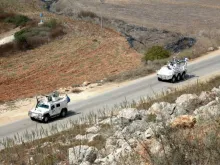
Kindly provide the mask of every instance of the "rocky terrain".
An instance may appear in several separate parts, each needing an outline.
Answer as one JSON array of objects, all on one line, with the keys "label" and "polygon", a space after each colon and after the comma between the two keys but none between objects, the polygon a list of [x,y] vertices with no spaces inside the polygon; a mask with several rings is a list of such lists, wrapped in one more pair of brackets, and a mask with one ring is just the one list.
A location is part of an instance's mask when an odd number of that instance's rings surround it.
[{"label": "rocky terrain", "polygon": [[[132,108],[120,110],[117,116],[113,116],[100,121],[95,125],[87,129],[85,135],[77,135],[74,139],[92,141],[99,136],[103,136],[106,140],[104,147],[100,150],[94,147],[90,147],[86,145],[78,146],[69,149],[69,163],[74,165],[78,164],[82,165],[89,164],[113,165],[130,163],[133,164],[163,164],[167,161],[171,164],[185,164],[181,161],[196,163],[194,164],[202,163],[203,159],[197,160],[196,155],[187,155],[191,150],[196,153],[200,146],[194,146],[195,148],[190,149],[189,147],[198,140],[207,140],[212,133],[220,134],[219,127],[215,128],[215,121],[218,122],[220,113],[219,108],[220,87],[218,88],[213,88],[211,92],[203,92],[199,95],[193,94],[186,94],[182,95],[176,99],[175,103],[161,102],[155,103],[147,110],[139,110]],[[217,155],[220,156],[217,152],[217,148],[212,148],[211,150],[213,154],[207,164],[218,164],[217,159]],[[176,142],[171,144],[178,146],[171,146],[170,140],[174,140],[176,138],[187,145],[189,145],[184,147],[183,144],[175,144]],[[110,124],[110,129],[104,132],[100,130],[102,124]],[[208,144],[200,144],[205,145],[200,152],[200,158],[207,153],[203,150],[208,149]],[[219,144],[219,136],[216,140],[210,141],[211,145]],[[205,129],[211,122],[212,124],[213,132],[211,130]],[[178,157],[177,152],[183,157]],[[139,158],[136,154],[139,154]]]},{"label": "rocky terrain", "polygon": [[[27,133],[23,137],[15,135],[14,139],[6,139],[0,143],[7,149],[0,151],[0,162],[3,164],[9,164],[13,162],[27,164],[57,164],[61,165],[65,164],[76,165],[119,165],[128,164],[153,165],[172,164],[184,165],[187,164],[203,164],[205,160],[207,165],[217,165],[219,158],[220,130],[219,126],[220,122],[220,105],[219,101],[220,97],[220,87],[215,87],[208,91],[206,87],[218,83],[218,78],[206,84],[198,84],[179,91],[175,91],[163,96],[165,101],[160,102],[161,98],[157,98],[151,103],[142,101],[135,104],[126,104],[114,110],[107,112],[102,111],[98,114],[93,114],[76,122],[72,122],[59,126],[53,125],[49,131],[42,129]],[[69,124],[69,129],[59,132],[59,128],[66,128]],[[14,141],[20,141],[21,145],[15,145]],[[184,93],[184,91],[188,94],[182,94],[177,97],[178,93]],[[187,92],[195,90],[197,94]],[[37,137],[41,138],[38,140],[33,140]],[[27,139],[31,142],[23,142]],[[3,158],[7,155],[6,159]]]}]

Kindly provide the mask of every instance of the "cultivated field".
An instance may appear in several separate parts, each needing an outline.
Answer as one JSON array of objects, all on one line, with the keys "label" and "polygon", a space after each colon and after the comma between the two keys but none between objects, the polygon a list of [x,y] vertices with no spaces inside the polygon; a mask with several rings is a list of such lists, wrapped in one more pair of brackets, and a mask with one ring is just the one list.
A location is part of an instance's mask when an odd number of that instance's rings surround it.
[{"label": "cultivated field", "polygon": [[219,29],[220,25],[219,19],[220,11],[220,2],[217,0],[159,0],[106,0],[101,5],[99,0],[85,0],[75,1],[59,0],[56,5],[51,8],[58,11],[66,13],[70,12],[71,13],[77,12],[81,10],[89,10],[95,12],[99,14],[107,17],[111,17],[124,20],[133,23],[140,25],[162,29],[165,29],[192,34],[198,34],[206,30],[210,31],[214,30]]}]

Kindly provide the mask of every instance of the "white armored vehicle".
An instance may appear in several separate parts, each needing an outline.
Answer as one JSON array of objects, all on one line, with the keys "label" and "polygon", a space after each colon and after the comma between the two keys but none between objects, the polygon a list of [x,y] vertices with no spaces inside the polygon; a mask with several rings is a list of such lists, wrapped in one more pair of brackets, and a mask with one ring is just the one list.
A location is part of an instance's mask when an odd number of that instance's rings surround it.
[{"label": "white armored vehicle", "polygon": [[67,95],[64,97],[60,97],[58,93],[53,93],[51,94],[41,98],[37,98],[37,103],[35,107],[36,108],[34,108],[28,112],[28,115],[33,121],[34,119],[42,121],[45,123],[46,123],[52,118],[60,116],[60,117],[64,117],[67,115],[68,111],[68,102],[70,102],[70,100],[68,96]]},{"label": "white armored vehicle", "polygon": [[183,60],[176,60],[175,57],[172,61],[168,62],[168,64],[164,66],[158,71],[157,72],[157,76],[159,81],[166,80],[168,80],[172,82],[173,83],[178,82],[176,81],[184,80],[186,76],[187,72],[187,63],[188,59],[186,58]]}]

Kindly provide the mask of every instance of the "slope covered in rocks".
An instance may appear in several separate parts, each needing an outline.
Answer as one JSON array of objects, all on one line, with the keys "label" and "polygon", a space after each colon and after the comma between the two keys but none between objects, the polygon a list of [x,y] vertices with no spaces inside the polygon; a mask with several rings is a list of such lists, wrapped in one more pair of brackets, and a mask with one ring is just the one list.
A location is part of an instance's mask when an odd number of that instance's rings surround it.
[{"label": "slope covered in rocks", "polygon": [[[219,126],[220,122],[220,101],[219,103],[220,95],[219,76],[205,83],[199,83],[188,86],[160,96],[155,99],[146,100],[142,100],[138,103],[131,103],[123,104],[119,107],[111,111],[102,111],[98,114],[92,114],[79,120],[79,122],[73,121],[63,125],[53,125],[49,131],[42,128],[33,132],[26,132],[23,137],[15,136],[14,139],[7,139],[1,143],[6,149],[0,151],[0,163],[4,164],[8,164],[12,162],[39,164],[51,164],[90,165],[116,165],[133,164],[154,165],[173,164],[183,165],[188,164],[203,164],[205,160],[207,165],[217,165],[219,160],[220,128]],[[65,131],[58,132],[60,128],[65,129]],[[24,142],[27,138],[30,142]],[[20,141],[20,145],[15,144]],[[3,158],[7,155],[7,159]]]}]

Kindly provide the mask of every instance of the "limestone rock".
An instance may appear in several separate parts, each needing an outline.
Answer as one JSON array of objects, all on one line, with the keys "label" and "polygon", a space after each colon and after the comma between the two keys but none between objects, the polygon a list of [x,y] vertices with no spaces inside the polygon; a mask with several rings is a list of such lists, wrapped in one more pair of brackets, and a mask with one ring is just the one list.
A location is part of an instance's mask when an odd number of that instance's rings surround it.
[{"label": "limestone rock", "polygon": [[95,147],[91,147],[84,145],[80,145],[82,146],[77,146],[73,148],[69,148],[69,164],[77,165],[79,164],[88,161],[86,162],[92,163],[96,160],[98,152],[98,151]]},{"label": "limestone rock", "polygon": [[141,120],[142,117],[138,110],[134,108],[129,108],[127,109],[123,109],[120,111],[119,112],[118,116],[116,117],[120,118],[124,118],[130,120]]},{"label": "limestone rock", "polygon": [[101,128],[98,126],[92,126],[94,127],[87,128],[86,131],[88,133],[98,133],[99,132]]}]

